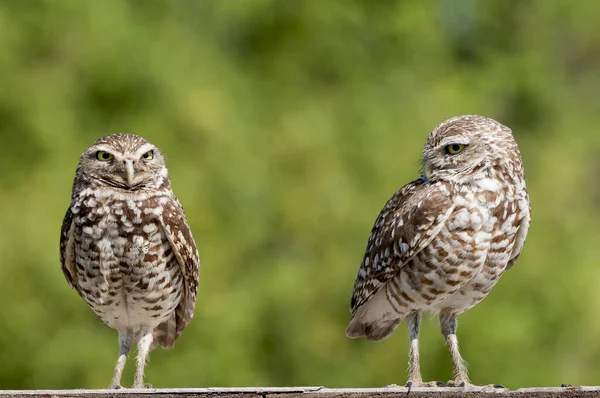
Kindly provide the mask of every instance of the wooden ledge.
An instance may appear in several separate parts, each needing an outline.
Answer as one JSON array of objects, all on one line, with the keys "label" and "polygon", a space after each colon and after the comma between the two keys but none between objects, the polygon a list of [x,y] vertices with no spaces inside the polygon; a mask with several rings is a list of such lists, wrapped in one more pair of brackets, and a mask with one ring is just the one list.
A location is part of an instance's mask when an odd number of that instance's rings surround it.
[{"label": "wooden ledge", "polygon": [[293,398],[297,397],[308,398],[359,398],[374,397],[383,398],[402,397],[419,398],[492,397],[496,398],[511,397],[517,397],[521,398],[532,397],[554,398],[563,397],[600,397],[600,387],[592,386],[588,387],[578,386],[577,387],[541,388],[524,388],[516,390],[501,389],[479,390],[472,390],[460,388],[413,388],[408,395],[408,389],[404,387],[356,389],[347,388],[333,389],[321,387],[279,387],[257,388],[252,387],[242,388],[188,388],[166,389],[149,389],[137,390],[131,389],[109,390],[0,390],[0,398],[29,398],[33,397],[56,398],[83,397],[94,398],[122,397],[124,396],[146,398],[152,397],[177,398],[223,398],[227,397],[240,398]]}]

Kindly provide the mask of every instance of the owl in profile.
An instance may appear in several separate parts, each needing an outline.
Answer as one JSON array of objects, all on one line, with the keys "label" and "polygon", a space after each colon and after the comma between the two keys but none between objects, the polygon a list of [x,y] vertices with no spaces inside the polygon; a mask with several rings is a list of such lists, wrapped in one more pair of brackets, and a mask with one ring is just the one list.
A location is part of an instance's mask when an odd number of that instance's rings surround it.
[{"label": "owl in profile", "polygon": [[496,121],[482,116],[458,116],[444,121],[430,133],[423,151],[421,176],[401,188],[388,200],[375,221],[351,296],[351,320],[345,332],[349,338],[365,337],[375,341],[388,337],[405,318],[407,324],[410,343],[408,387],[432,386],[423,382],[420,369],[418,336],[423,312],[439,313],[440,326],[454,364],[454,379],[448,385],[471,387],[465,364],[459,352],[457,337],[457,317],[477,304],[486,297],[504,272],[513,266],[521,253],[530,224],[530,202],[526,187],[521,156],[510,129]]},{"label": "owl in profile", "polygon": [[193,317],[199,277],[199,255],[182,207],[172,190],[163,156],[158,148],[141,137],[130,134],[116,134],[100,138],[81,155],[73,184],[71,201],[63,221],[60,239],[60,262],[67,281],[106,324],[118,331],[119,355],[110,386],[120,388],[123,369],[131,346],[137,344],[138,353],[133,388],[144,388],[144,367],[150,351],[158,345],[170,349]]}]

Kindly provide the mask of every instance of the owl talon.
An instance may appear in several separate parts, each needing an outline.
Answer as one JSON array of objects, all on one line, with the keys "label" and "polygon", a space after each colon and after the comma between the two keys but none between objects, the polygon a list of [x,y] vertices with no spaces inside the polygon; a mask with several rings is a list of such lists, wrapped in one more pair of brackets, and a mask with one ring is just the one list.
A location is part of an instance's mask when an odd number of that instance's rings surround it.
[{"label": "owl talon", "polygon": [[482,386],[473,385],[467,381],[463,381],[459,382],[454,380],[450,380],[447,386],[451,387],[468,389],[469,390],[474,390],[478,391],[482,390],[489,391],[495,389],[508,389],[504,385],[500,384],[490,384]]},{"label": "owl talon", "polygon": [[[414,382],[410,380],[405,384],[405,388],[406,386],[410,392],[412,388],[429,388],[442,387],[446,387],[448,386],[444,383],[440,381],[422,382],[423,381],[415,382]],[[400,386],[394,385],[391,386],[393,386],[398,387]],[[386,386],[386,387],[390,387],[390,386]]]},{"label": "owl talon", "polygon": [[461,388],[467,388],[474,387],[473,385],[468,382],[464,381],[453,380],[449,380],[446,384],[446,387]]},{"label": "owl talon", "polygon": [[111,389],[121,389],[124,388],[120,385],[112,385],[108,388]]}]

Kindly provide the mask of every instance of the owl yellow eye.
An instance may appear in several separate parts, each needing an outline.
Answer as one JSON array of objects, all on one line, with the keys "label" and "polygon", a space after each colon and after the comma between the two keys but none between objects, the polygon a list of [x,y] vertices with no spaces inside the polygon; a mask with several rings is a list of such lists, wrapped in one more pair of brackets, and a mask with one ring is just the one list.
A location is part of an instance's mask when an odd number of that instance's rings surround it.
[{"label": "owl yellow eye", "polygon": [[113,159],[113,155],[105,151],[100,151],[96,152],[96,159],[100,161],[108,161]]},{"label": "owl yellow eye", "polygon": [[454,143],[456,144],[451,144],[446,146],[445,149],[447,153],[451,155],[455,155],[463,151],[466,147],[466,145],[464,144],[460,144]]},{"label": "owl yellow eye", "polygon": [[143,158],[147,160],[150,160],[154,158],[154,151],[152,150],[143,154],[142,157]]}]

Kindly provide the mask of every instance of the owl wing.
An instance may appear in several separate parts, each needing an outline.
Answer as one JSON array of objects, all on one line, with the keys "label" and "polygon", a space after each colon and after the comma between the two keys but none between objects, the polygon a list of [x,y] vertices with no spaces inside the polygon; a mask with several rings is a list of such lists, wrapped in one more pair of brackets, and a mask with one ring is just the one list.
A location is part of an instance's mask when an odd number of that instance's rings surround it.
[{"label": "owl wing", "polygon": [[439,232],[454,209],[453,201],[450,196],[450,187],[440,182],[432,184],[423,179],[418,179],[406,185],[396,192],[383,208],[376,220],[368,240],[367,248],[356,279],[351,299],[351,311],[353,315],[361,305],[384,284],[390,279],[411,259],[432,241]]},{"label": "owl wing", "polygon": [[77,274],[75,260],[75,242],[73,233],[74,227],[74,216],[70,207],[69,207],[64,217],[61,229],[60,244],[60,257],[61,267],[67,281],[72,288],[76,288]]},{"label": "owl wing", "polygon": [[167,348],[171,347],[183,331],[185,327],[193,318],[198,287],[200,259],[198,251],[182,207],[178,200],[174,198],[166,203],[159,218],[162,227],[174,253],[177,264],[181,271],[184,281],[184,287],[180,302],[175,311],[175,319],[168,320],[164,325],[160,325],[158,329],[164,329],[161,337],[157,338],[157,342]]}]

